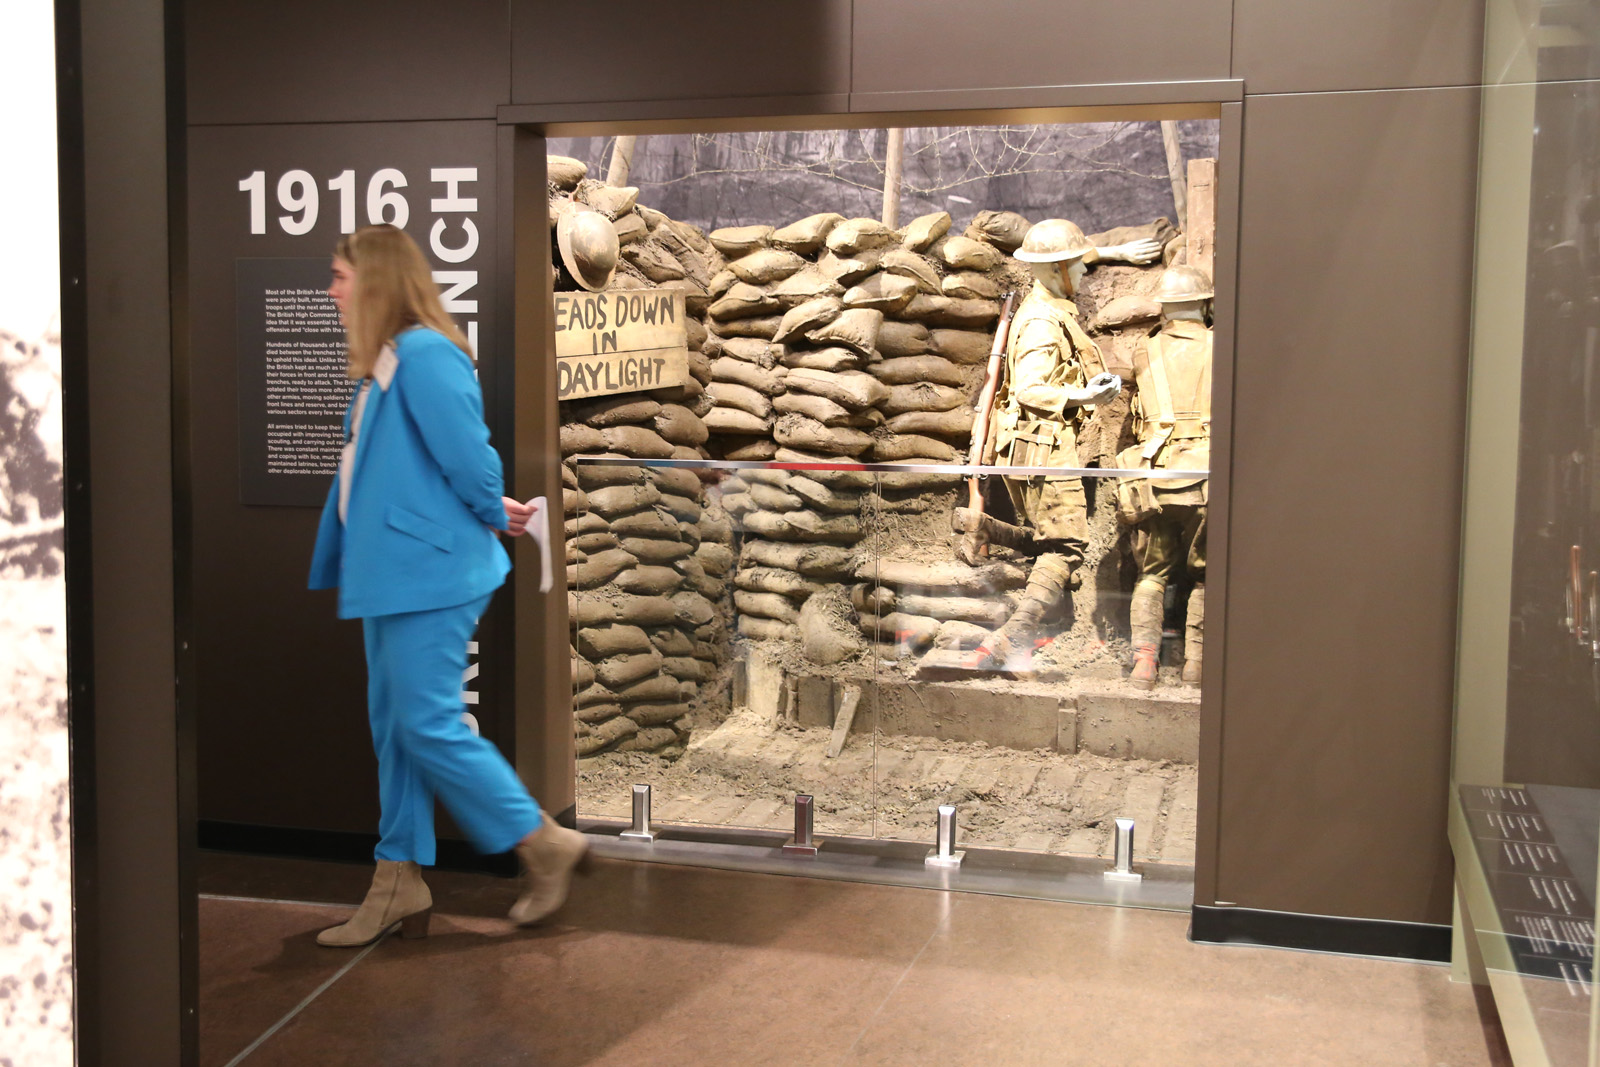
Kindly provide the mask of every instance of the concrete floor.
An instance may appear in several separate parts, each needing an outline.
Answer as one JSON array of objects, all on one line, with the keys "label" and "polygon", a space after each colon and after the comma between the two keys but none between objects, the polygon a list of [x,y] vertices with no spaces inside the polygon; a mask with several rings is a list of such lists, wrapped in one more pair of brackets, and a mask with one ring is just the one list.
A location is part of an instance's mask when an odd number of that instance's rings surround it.
[{"label": "concrete floor", "polygon": [[602,860],[550,926],[513,932],[501,917],[515,895],[514,882],[487,876],[429,872],[436,907],[431,937],[415,942],[391,937],[365,950],[320,949],[314,933],[344,920],[349,907],[284,901],[358,901],[371,871],[363,867],[206,854],[201,871],[201,1062],[206,1065],[597,1064],[972,1064],[1417,1065],[1459,1067],[1508,1063],[1497,1027],[1468,986],[1452,985],[1445,967],[1252,948],[1203,946],[1186,941],[1187,915]]}]

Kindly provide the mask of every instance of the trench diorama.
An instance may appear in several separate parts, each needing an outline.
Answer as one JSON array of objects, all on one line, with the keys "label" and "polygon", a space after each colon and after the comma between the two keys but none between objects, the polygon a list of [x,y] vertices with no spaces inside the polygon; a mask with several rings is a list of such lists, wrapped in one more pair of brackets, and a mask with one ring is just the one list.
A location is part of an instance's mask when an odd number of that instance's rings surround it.
[{"label": "trench diorama", "polygon": [[[966,842],[1065,854],[1106,855],[1117,816],[1139,821],[1138,858],[1191,864],[1204,618],[1204,561],[1210,421],[1214,159],[1189,161],[1186,233],[1163,217],[1088,235],[1072,222],[983,209],[960,231],[943,211],[895,225],[828,212],[706,232],[638,203],[639,189],[597,181],[577,159],[549,157],[573,694],[581,816],[628,817],[630,782],[653,783],[658,820],[784,829],[795,793],[814,795],[821,833],[923,839],[936,803],[960,804]],[[1059,470],[1173,471],[1172,477],[1058,476]],[[1019,468],[1017,475],[964,476],[959,466]]]}]

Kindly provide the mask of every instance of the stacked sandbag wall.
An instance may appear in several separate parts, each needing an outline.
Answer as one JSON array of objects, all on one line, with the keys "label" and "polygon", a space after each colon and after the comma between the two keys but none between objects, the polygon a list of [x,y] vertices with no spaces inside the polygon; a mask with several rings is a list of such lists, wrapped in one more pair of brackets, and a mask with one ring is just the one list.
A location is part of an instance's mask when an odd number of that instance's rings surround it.
[{"label": "stacked sandbag wall", "polygon": [[666,288],[685,292],[691,379],[685,385],[559,403],[569,614],[573,630],[573,671],[576,745],[579,756],[605,751],[665,751],[683,744],[688,715],[725,682],[727,576],[733,562],[730,524],[721,510],[707,503],[703,478],[696,470],[575,463],[576,454],[635,459],[702,459],[709,433],[701,417],[711,403],[704,393],[710,367],[702,353],[707,280],[724,265],[701,231],[637,204],[637,189],[612,187],[586,180],[581,162],[550,158],[552,219],[569,198],[609,217],[618,235],[622,259],[608,289]]}]

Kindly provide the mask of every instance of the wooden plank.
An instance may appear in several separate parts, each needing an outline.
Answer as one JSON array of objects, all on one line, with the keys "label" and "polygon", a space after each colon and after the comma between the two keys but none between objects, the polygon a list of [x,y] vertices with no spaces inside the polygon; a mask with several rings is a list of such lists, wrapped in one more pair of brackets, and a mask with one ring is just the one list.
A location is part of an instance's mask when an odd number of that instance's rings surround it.
[{"label": "wooden plank", "polygon": [[1187,192],[1188,226],[1186,230],[1186,253],[1188,265],[1199,268],[1215,280],[1214,265],[1216,234],[1216,181],[1217,161],[1213,159],[1195,159],[1188,162],[1188,185]]},{"label": "wooden plank", "polygon": [[564,400],[658,388],[685,383],[688,377],[686,312],[683,293],[670,290],[653,289],[586,293],[555,293],[555,345],[558,398]]},{"label": "wooden plank", "polygon": [[832,735],[827,754],[829,758],[837,758],[842,751],[861,697],[861,688],[855,685],[845,685],[843,691],[843,696],[839,710],[835,718]]}]

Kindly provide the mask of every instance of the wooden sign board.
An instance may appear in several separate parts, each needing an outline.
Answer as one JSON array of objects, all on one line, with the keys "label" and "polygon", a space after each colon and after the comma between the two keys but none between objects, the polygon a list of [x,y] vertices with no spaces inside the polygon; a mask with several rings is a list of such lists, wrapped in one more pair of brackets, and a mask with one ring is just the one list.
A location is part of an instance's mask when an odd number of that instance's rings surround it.
[{"label": "wooden sign board", "polygon": [[561,292],[554,295],[558,398],[566,400],[683,385],[689,379],[685,301],[682,292],[657,289],[600,292]]}]

